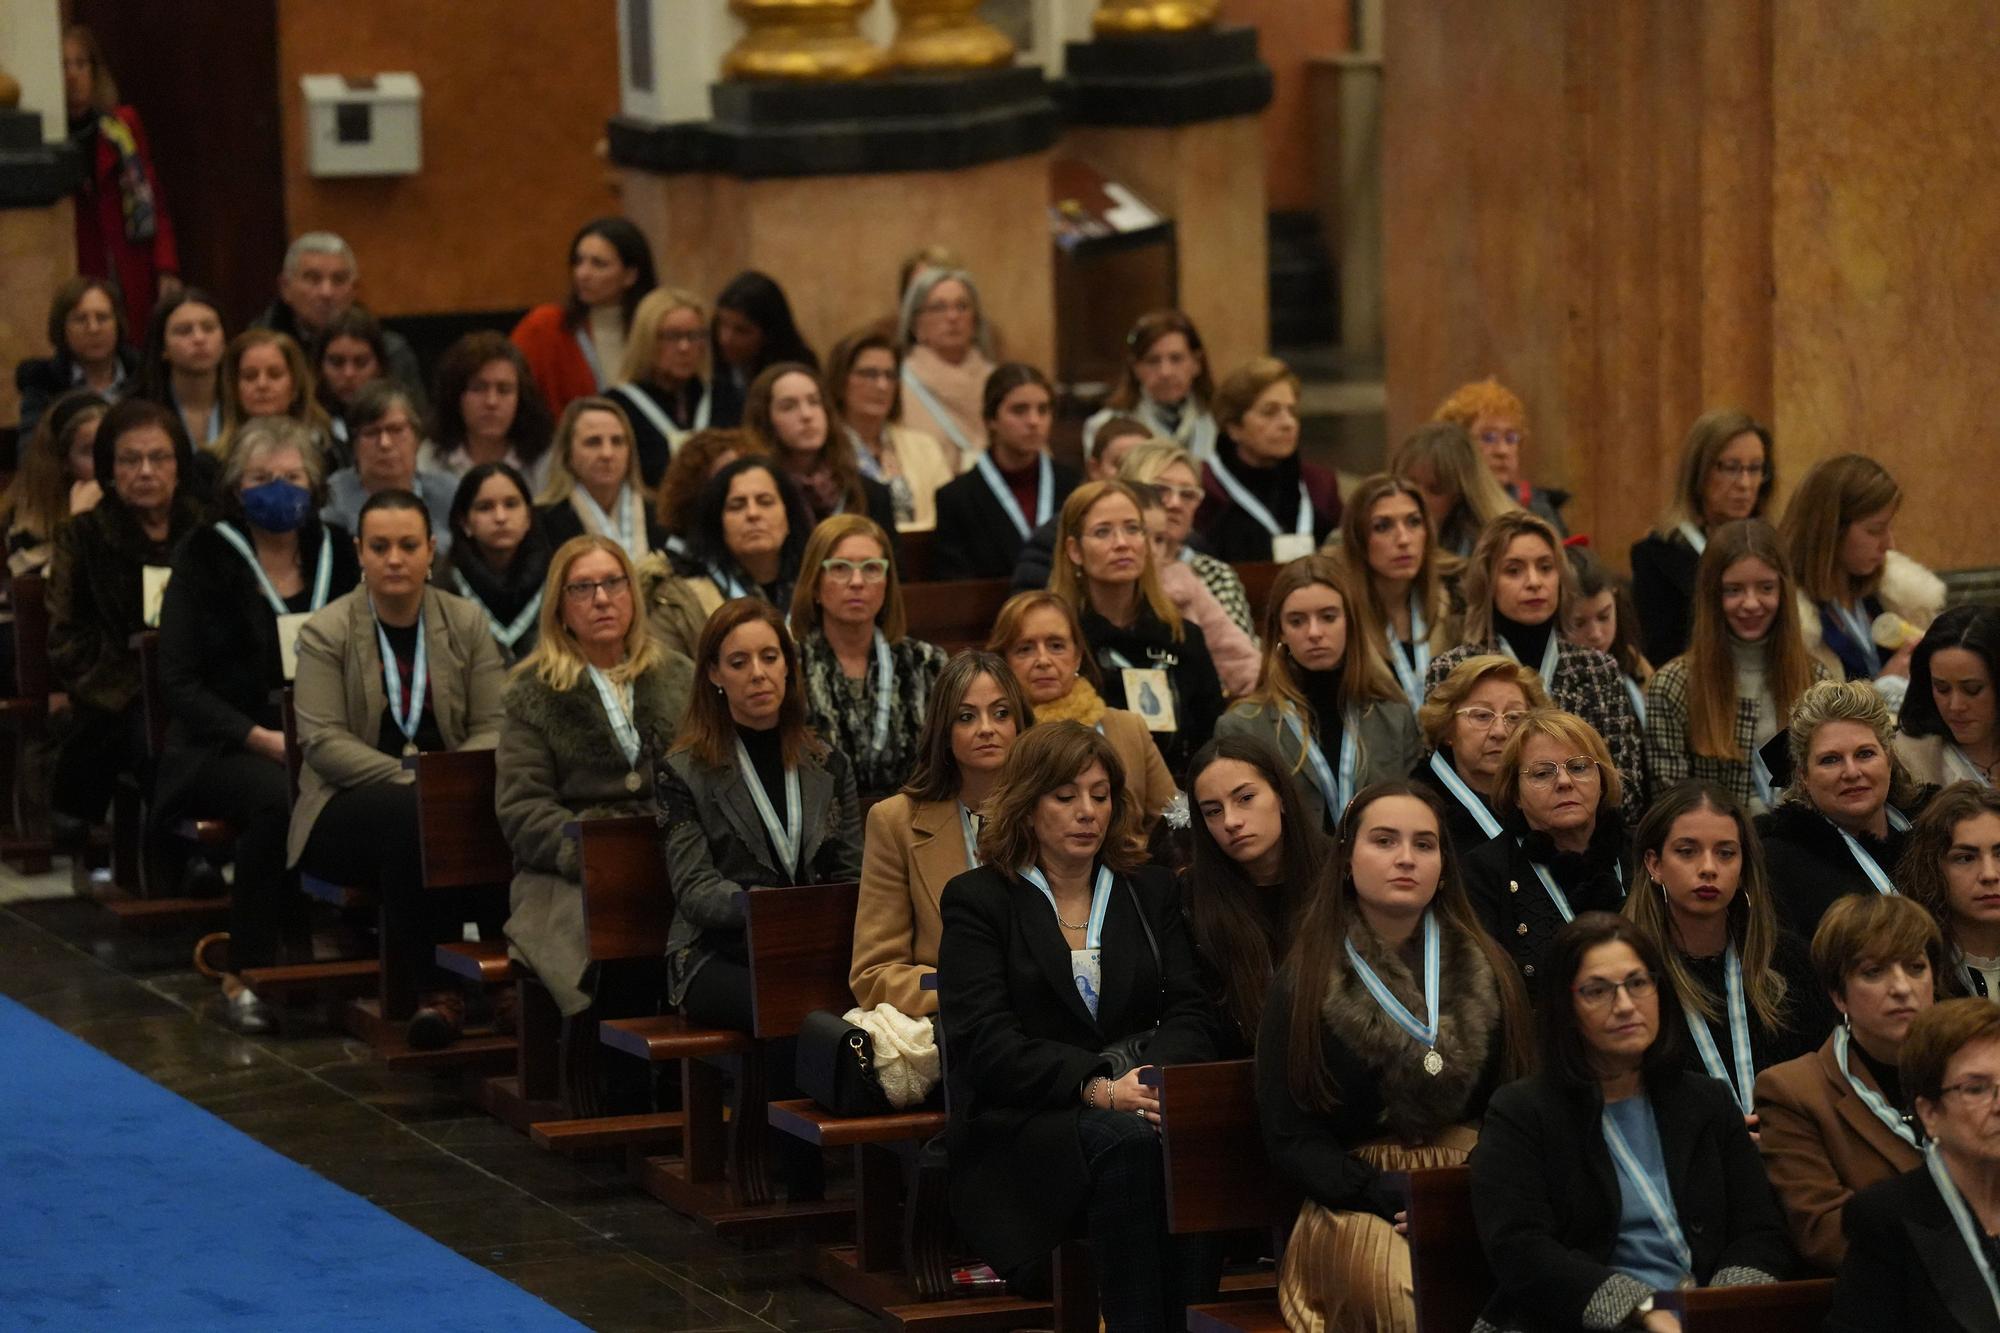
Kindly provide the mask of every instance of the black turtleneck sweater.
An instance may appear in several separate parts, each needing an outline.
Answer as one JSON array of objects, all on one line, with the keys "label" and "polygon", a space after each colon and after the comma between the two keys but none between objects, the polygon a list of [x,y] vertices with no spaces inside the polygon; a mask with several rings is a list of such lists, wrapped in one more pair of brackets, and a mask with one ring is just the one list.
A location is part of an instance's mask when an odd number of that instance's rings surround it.
[{"label": "black turtleneck sweater", "polygon": [[1340,700],[1343,665],[1324,671],[1314,671],[1294,667],[1293,676],[1311,711],[1316,737],[1330,764],[1336,763],[1343,734],[1344,716]]},{"label": "black turtleneck sweater", "polygon": [[[1492,616],[1493,630],[1496,640],[1504,639],[1514,652],[1519,662],[1532,670],[1539,671],[1548,642],[1556,627],[1556,618],[1553,614],[1539,625],[1527,625],[1504,616],[1496,608]],[[1543,681],[1545,688],[1551,682]]]},{"label": "black turtleneck sweater", "polygon": [[781,823],[786,819],[788,810],[781,728],[776,726],[759,730],[737,724],[737,734],[750,758],[755,774],[777,818]]},{"label": "black turtleneck sweater", "polygon": [[[1282,533],[1294,532],[1300,503],[1301,461],[1296,453],[1269,466],[1254,467],[1242,459],[1233,441],[1225,435],[1217,441],[1217,456],[1223,467],[1268,511]],[[1231,500],[1211,518],[1203,529],[1214,556],[1229,563],[1270,561],[1272,557],[1272,535],[1258,520]],[[1313,519],[1314,538],[1322,536],[1320,514]]]}]

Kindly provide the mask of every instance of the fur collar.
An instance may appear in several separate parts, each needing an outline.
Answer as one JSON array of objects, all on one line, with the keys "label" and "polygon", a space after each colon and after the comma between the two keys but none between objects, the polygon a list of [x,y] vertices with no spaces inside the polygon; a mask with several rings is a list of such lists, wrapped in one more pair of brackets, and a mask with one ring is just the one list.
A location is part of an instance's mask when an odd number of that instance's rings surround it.
[{"label": "fur collar", "polygon": [[[1331,1036],[1375,1072],[1386,1125],[1402,1142],[1417,1143],[1466,1118],[1472,1096],[1482,1082],[1490,1052],[1500,1033],[1501,1013],[1497,982],[1485,951],[1474,941],[1441,921],[1441,997],[1437,1049],[1445,1064],[1436,1076],[1423,1071],[1424,1049],[1375,1002],[1343,952],[1338,958],[1320,1012]],[[1425,1011],[1420,978],[1358,917],[1348,928],[1354,948],[1392,994],[1421,1019]]]},{"label": "fur collar", "polygon": [[1056,721],[1075,721],[1087,726],[1096,726],[1107,710],[1107,706],[1088,679],[1079,673],[1070,689],[1062,698],[1046,704],[1034,705],[1034,719],[1036,723]]},{"label": "fur collar", "polygon": [[[502,705],[507,713],[541,733],[559,760],[559,771],[602,768],[624,773],[626,765],[594,685],[584,675],[567,691],[556,692],[530,668],[520,671],[510,683]],[[650,766],[646,755],[663,755],[672,744],[687,694],[686,672],[676,671],[673,657],[639,675],[634,684],[634,722],[643,746],[639,766]]]}]

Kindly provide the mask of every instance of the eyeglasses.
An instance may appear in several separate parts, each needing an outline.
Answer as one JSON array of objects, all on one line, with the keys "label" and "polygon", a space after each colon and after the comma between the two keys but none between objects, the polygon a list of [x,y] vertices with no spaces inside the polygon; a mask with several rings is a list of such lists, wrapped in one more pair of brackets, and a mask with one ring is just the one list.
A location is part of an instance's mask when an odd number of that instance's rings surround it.
[{"label": "eyeglasses", "polygon": [[1655,995],[1657,987],[1657,981],[1649,972],[1640,971],[1619,982],[1612,982],[1595,978],[1573,988],[1573,992],[1586,1008],[1601,1009],[1613,1003],[1615,995],[1621,990],[1636,1003]]},{"label": "eyeglasses", "polygon": [[878,557],[858,561],[830,558],[822,561],[821,568],[824,575],[838,582],[849,582],[858,574],[864,584],[875,584],[883,582],[886,578],[889,566],[888,559]]},{"label": "eyeglasses", "polygon": [[627,592],[630,582],[629,576],[621,574],[598,580],[582,580],[564,584],[561,590],[568,601],[581,604],[594,601],[598,592],[602,591],[608,599],[614,600]]},{"label": "eyeglasses", "polygon": [[1567,774],[1573,782],[1580,784],[1597,776],[1598,762],[1587,757],[1574,756],[1558,764],[1551,762],[1542,762],[1520,770],[1523,778],[1532,785],[1541,787],[1550,785],[1556,781],[1559,772]]},{"label": "eyeglasses", "polygon": [[920,307],[919,313],[927,315],[959,315],[972,313],[973,307],[969,300],[962,300],[929,302]]},{"label": "eyeglasses", "polygon": [[1522,441],[1523,435],[1519,429],[1502,431],[1490,430],[1481,432],[1478,437],[1478,443],[1489,447],[1504,444],[1517,447]]},{"label": "eyeglasses", "polygon": [[382,422],[362,429],[357,434],[362,441],[372,442],[384,440],[405,440],[414,434],[414,426],[408,421]]},{"label": "eyeglasses", "polygon": [[1732,481],[1741,479],[1760,480],[1765,475],[1766,467],[1761,463],[1742,463],[1718,461],[1714,466],[1714,471]]},{"label": "eyeglasses", "polygon": [[1528,715],[1525,710],[1513,710],[1501,713],[1479,705],[1455,710],[1457,716],[1464,718],[1477,729],[1489,731],[1497,720],[1501,724],[1504,733],[1511,733]]},{"label": "eyeglasses", "polygon": [[156,472],[164,471],[176,462],[173,452],[169,450],[136,454],[121,453],[114,456],[114,469],[138,472],[149,468]]},{"label": "eyeglasses", "polygon": [[2000,1084],[1986,1078],[1971,1078],[1957,1084],[1941,1087],[1940,1092],[1946,1094],[1957,1094],[1965,1101],[1975,1106],[1991,1107],[2000,1095]]},{"label": "eyeglasses", "polygon": [[705,345],[709,340],[709,333],[703,329],[693,330],[673,330],[662,332],[659,340],[670,345],[691,346]]},{"label": "eyeglasses", "polygon": [[873,383],[886,384],[895,382],[898,377],[897,371],[891,369],[871,367],[869,368],[856,368],[850,371],[850,377],[862,379]]}]

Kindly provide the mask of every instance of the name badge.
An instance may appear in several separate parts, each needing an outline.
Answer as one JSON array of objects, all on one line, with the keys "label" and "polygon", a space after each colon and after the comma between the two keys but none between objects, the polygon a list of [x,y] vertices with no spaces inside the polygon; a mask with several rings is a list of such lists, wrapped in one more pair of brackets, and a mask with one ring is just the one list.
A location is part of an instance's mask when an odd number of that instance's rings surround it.
[{"label": "name badge", "polygon": [[1272,561],[1282,564],[1313,554],[1315,549],[1314,538],[1309,534],[1284,533],[1272,535]]},{"label": "name badge", "polygon": [[172,571],[170,567],[149,564],[142,567],[142,604],[143,622],[147,628],[157,628],[160,622],[164,593],[170,580]]},{"label": "name badge", "polygon": [[312,612],[297,612],[276,616],[276,627],[284,681],[290,682],[295,679],[297,663],[297,645],[299,634],[305,622],[311,618]]},{"label": "name badge", "polygon": [[1173,696],[1166,671],[1159,668],[1128,668],[1121,669],[1125,695],[1125,707],[1140,716],[1150,731],[1173,732],[1177,730]]}]

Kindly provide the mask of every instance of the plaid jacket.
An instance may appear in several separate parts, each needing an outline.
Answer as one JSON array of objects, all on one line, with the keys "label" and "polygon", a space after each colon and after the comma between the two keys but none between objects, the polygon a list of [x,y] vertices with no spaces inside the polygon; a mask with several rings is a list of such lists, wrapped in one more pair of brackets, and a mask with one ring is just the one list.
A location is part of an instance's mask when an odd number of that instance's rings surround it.
[{"label": "plaid jacket", "polygon": [[[1738,697],[1732,735],[1743,759],[1721,759],[1694,753],[1689,732],[1689,681],[1686,656],[1680,656],[1660,668],[1646,687],[1646,717],[1644,729],[1644,753],[1649,779],[1655,791],[1662,791],[1677,783],[1691,779],[1714,784],[1729,793],[1748,810],[1760,810],[1749,758],[1756,748],[1757,700]],[[1828,678],[1828,672],[1817,659],[1809,659],[1813,682]]]}]

